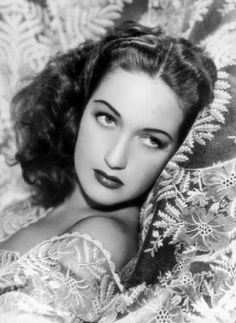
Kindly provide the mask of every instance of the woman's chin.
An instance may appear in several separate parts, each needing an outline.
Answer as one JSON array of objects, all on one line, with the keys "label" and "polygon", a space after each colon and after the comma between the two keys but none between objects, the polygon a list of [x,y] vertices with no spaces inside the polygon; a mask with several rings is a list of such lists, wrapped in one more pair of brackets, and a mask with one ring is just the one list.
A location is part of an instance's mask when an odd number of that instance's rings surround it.
[{"label": "woman's chin", "polygon": [[91,194],[91,193],[87,195],[87,200],[91,206],[93,206],[99,208],[111,208],[121,204],[125,202],[124,201],[113,194],[95,194],[97,193]]}]

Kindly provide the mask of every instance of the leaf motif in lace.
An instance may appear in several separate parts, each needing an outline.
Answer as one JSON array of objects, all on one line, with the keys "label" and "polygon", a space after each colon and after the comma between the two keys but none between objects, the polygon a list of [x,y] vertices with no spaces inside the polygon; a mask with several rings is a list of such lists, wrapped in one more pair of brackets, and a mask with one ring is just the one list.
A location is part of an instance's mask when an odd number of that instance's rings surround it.
[{"label": "leaf motif in lace", "polygon": [[[50,239],[41,243],[22,256],[5,270],[0,270],[0,303],[4,308],[5,311],[10,311],[14,303],[14,310],[26,296],[31,298],[48,309],[47,315],[62,315],[64,318],[70,316],[72,323],[72,318],[88,322],[92,322],[99,319],[115,305],[114,303],[119,302],[119,297],[117,297],[123,290],[118,274],[116,274],[114,265],[111,261],[109,252],[105,250],[100,242],[93,240],[90,236],[85,234],[73,233]],[[13,304],[9,295],[9,291],[14,299]],[[17,298],[13,295],[17,293]]]},{"label": "leaf motif in lace", "polygon": [[15,252],[16,251],[0,250],[0,269],[4,267],[8,266],[19,258],[19,253]]}]

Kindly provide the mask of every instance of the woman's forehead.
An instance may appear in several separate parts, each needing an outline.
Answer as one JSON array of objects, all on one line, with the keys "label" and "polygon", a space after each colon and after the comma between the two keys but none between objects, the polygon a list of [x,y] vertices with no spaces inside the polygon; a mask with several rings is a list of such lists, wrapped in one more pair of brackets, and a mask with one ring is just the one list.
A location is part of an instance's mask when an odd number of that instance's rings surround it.
[{"label": "woman's forehead", "polygon": [[143,72],[129,72],[119,69],[107,75],[102,81],[97,89],[94,93],[90,101],[95,102],[106,108],[112,107],[120,116],[124,120],[135,126],[144,128],[149,127],[153,128],[163,126],[167,130],[173,134],[183,120],[183,112],[180,107],[179,102],[173,90],[159,77],[154,78]]}]

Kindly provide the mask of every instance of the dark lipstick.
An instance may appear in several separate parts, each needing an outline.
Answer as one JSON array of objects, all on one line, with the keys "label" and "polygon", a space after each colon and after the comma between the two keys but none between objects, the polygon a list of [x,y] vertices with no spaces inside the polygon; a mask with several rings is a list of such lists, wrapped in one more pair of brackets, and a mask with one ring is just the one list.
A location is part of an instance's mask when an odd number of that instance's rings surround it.
[{"label": "dark lipstick", "polygon": [[95,177],[100,184],[108,188],[113,189],[117,189],[124,185],[124,183],[118,178],[114,176],[110,176],[108,175],[104,172],[98,169],[94,169]]}]

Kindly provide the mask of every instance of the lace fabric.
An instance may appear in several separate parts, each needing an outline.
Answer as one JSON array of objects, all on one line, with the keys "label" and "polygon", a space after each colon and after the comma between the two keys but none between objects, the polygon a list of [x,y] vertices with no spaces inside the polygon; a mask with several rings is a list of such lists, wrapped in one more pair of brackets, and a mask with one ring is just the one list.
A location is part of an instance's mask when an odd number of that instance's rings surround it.
[{"label": "lace fabric", "polygon": [[[231,65],[235,66],[235,20],[234,16],[236,5],[235,0],[213,1],[198,0],[193,2],[183,1],[154,1],[150,0],[147,13],[142,16],[142,22],[151,25],[159,24],[172,34],[189,38],[205,46],[217,64],[218,70],[218,80],[216,86],[214,103],[206,109],[191,133],[188,139],[169,163],[169,168],[164,170],[162,177],[150,195],[141,212],[141,230],[143,245],[135,272],[139,278],[149,275],[152,266],[152,279],[159,278],[159,284],[152,287],[142,284],[120,294],[119,287],[115,300],[106,307],[107,312],[99,317],[101,323],[114,322],[118,311],[132,312],[118,323],[156,323],[177,322],[205,323],[224,322],[235,323],[236,311],[236,284],[235,279],[236,267],[235,236],[236,198],[235,181],[229,188],[232,172],[235,176],[235,108],[230,93],[235,96],[235,91],[230,88],[229,80],[233,75]],[[25,312],[35,314],[41,323],[43,318],[50,318],[50,322],[83,322],[82,318],[77,317],[73,318],[70,312],[63,312],[61,307],[56,309],[48,303],[40,303],[36,298],[21,291],[15,291],[10,289],[4,295],[4,302],[12,305],[12,308],[29,308]],[[18,220],[12,214],[4,216],[3,239],[7,238],[15,231],[37,219],[30,211],[28,217],[24,211]],[[49,11],[64,15],[68,22],[68,30],[76,30],[70,26],[83,26],[78,24],[73,2],[70,16],[66,10]],[[5,251],[1,258],[2,267],[8,268],[11,262],[16,263],[19,255]],[[16,15],[19,21],[18,16],[30,12],[19,7],[19,12],[5,9],[6,15]],[[89,27],[98,21],[88,14]],[[172,242],[181,241],[183,245],[181,249]],[[35,39],[43,39],[31,33],[34,47]],[[44,51],[32,50],[30,53],[40,55]],[[81,31],[75,31],[76,43]],[[15,59],[13,68],[17,68],[16,62],[23,62]],[[12,19],[5,19],[3,23],[7,24]],[[65,32],[66,28],[53,29]],[[63,18],[53,20],[63,23]],[[27,62],[35,62],[35,57],[30,61],[27,57]],[[41,58],[36,57],[36,61],[43,62]],[[93,10],[93,6],[88,5],[88,10]],[[9,40],[10,48],[15,48]],[[183,165],[185,161],[189,161],[189,165]],[[2,321],[8,323],[2,315]],[[32,13],[30,21],[34,22]],[[97,1],[105,6],[105,2]],[[66,1],[67,10],[70,5]],[[202,168],[211,166],[208,170]],[[49,40],[48,44],[55,44]],[[5,88],[9,88],[8,81]],[[69,40],[74,37],[65,37]],[[13,56],[5,54],[8,58]],[[58,3],[54,6],[62,6]],[[4,33],[2,39],[6,39]],[[18,75],[14,71],[13,76]],[[2,137],[6,141],[7,136]],[[6,32],[10,29],[4,28]],[[219,26],[220,21],[223,25]]]},{"label": "lace fabric", "polygon": [[[0,251],[0,315],[28,315],[32,318],[40,317],[57,322],[94,322],[103,317],[115,318],[124,301],[122,294],[124,288],[121,282],[128,278],[135,261],[135,257],[129,262],[119,274],[115,272],[115,267],[111,259],[111,255],[98,240],[94,240],[89,234],[67,233],[61,236],[54,237],[37,245],[23,255],[13,251],[5,250]],[[1,241],[6,240],[17,231],[38,221],[51,211],[31,206],[29,198],[9,207],[0,214],[1,220]]]},{"label": "lace fabric", "polygon": [[100,242],[94,240],[87,234],[72,233],[50,239],[41,243],[20,257],[7,251],[2,252],[2,259],[5,264],[0,271],[0,307],[2,311],[9,312],[17,310],[53,318],[57,317],[64,320],[63,322],[92,322],[96,321],[113,308],[117,307],[121,300],[118,295],[123,291],[123,286],[111,260],[109,252],[105,250]]},{"label": "lace fabric", "polygon": [[26,227],[33,223],[34,223],[45,217],[51,210],[51,208],[45,210],[44,208],[36,206],[32,206],[31,198],[27,198],[17,202],[10,205],[0,212],[0,242],[7,240],[8,238],[21,229]]}]

